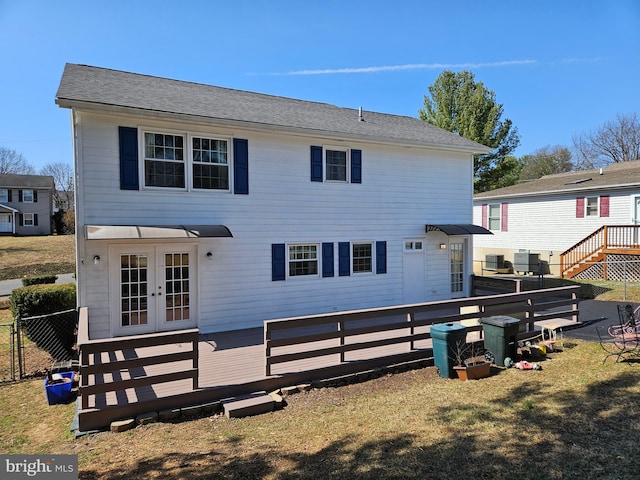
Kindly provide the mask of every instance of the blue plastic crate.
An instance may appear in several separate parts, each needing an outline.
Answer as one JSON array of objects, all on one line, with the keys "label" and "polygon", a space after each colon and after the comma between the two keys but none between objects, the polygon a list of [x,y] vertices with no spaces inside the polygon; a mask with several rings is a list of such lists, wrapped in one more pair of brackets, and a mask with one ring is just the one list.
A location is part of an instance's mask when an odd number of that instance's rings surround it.
[{"label": "blue plastic crate", "polygon": [[49,405],[68,402],[71,397],[71,393],[73,382],[74,372],[72,371],[58,373],[64,378],[72,380],[68,382],[49,384],[49,377],[45,378],[44,382],[44,386],[47,399]]}]

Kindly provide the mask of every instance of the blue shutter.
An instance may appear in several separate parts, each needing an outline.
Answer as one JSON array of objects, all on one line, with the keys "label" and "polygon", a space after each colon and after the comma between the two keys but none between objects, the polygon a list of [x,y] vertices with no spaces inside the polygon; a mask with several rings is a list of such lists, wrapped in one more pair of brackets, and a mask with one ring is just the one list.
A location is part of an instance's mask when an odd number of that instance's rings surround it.
[{"label": "blue shutter", "polygon": [[339,242],[339,276],[350,276],[350,242]]},{"label": "blue shutter", "polygon": [[285,248],[285,244],[272,244],[272,281],[280,281],[285,280],[286,276],[285,269],[286,265]]},{"label": "blue shutter", "polygon": [[387,266],[386,264],[387,260],[387,256],[386,241],[377,241],[376,244],[376,274],[383,274],[387,273]]},{"label": "blue shutter", "polygon": [[137,128],[119,126],[119,143],[120,165],[120,190],[139,190],[138,147],[138,135]]},{"label": "blue shutter", "polygon": [[248,149],[248,140],[235,138],[233,139],[234,161],[234,194],[249,194]]},{"label": "blue shutter", "polygon": [[321,146],[311,146],[311,181],[318,182],[323,182],[323,150]]},{"label": "blue shutter", "polygon": [[322,277],[334,277],[334,243],[322,243]]},{"label": "blue shutter", "polygon": [[351,183],[362,183],[362,150],[351,149]]}]

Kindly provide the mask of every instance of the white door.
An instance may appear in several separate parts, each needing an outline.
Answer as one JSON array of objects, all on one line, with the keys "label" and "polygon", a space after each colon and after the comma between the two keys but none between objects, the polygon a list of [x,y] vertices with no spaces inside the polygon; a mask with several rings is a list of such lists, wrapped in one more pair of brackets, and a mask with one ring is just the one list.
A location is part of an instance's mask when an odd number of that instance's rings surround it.
[{"label": "white door", "polygon": [[4,213],[0,213],[0,232],[3,233],[13,233],[12,224],[12,216],[9,212],[8,214]]},{"label": "white door", "polygon": [[110,252],[110,283],[112,320],[114,335],[131,335],[195,327],[197,323],[195,316],[195,283],[196,275],[194,262],[196,258],[195,247],[188,245],[169,245],[167,246],[124,246],[113,247]]},{"label": "white door", "polygon": [[408,239],[404,241],[403,270],[403,303],[408,304],[426,302],[426,279],[425,256],[425,244],[424,239]]}]

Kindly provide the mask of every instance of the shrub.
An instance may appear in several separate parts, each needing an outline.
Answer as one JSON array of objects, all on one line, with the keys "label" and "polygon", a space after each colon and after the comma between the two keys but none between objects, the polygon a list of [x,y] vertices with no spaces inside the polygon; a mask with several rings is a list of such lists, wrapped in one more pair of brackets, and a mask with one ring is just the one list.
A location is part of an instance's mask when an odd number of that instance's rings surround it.
[{"label": "shrub", "polygon": [[10,308],[15,318],[19,317],[23,318],[48,314],[75,308],[76,304],[76,287],[74,283],[69,283],[65,284],[38,284],[16,289],[13,290],[10,298]]},{"label": "shrub", "polygon": [[24,287],[33,285],[44,284],[54,284],[57,279],[57,275],[41,275],[37,276],[26,277],[22,279],[22,284]]}]

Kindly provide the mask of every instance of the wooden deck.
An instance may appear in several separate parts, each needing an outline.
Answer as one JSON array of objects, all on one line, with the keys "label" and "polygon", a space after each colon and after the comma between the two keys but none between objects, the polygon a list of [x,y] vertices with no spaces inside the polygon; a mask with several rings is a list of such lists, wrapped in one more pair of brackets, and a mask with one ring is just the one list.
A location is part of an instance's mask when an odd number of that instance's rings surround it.
[{"label": "wooden deck", "polygon": [[[80,432],[103,428],[112,421],[150,412],[204,404],[255,392],[316,381],[406,362],[432,359],[432,345],[429,331],[432,324],[463,321],[494,315],[510,315],[520,318],[522,334],[535,333],[535,321],[558,317],[577,320],[577,287],[563,287],[552,292],[541,291],[468,298],[464,299],[304,317],[265,322],[265,327],[202,335],[195,330],[100,340],[88,340],[88,309],[80,309],[78,341],[81,353],[81,376],[78,421]],[[481,325],[468,327],[468,341],[480,339]],[[548,308],[554,309],[554,313],[543,313]]]}]

